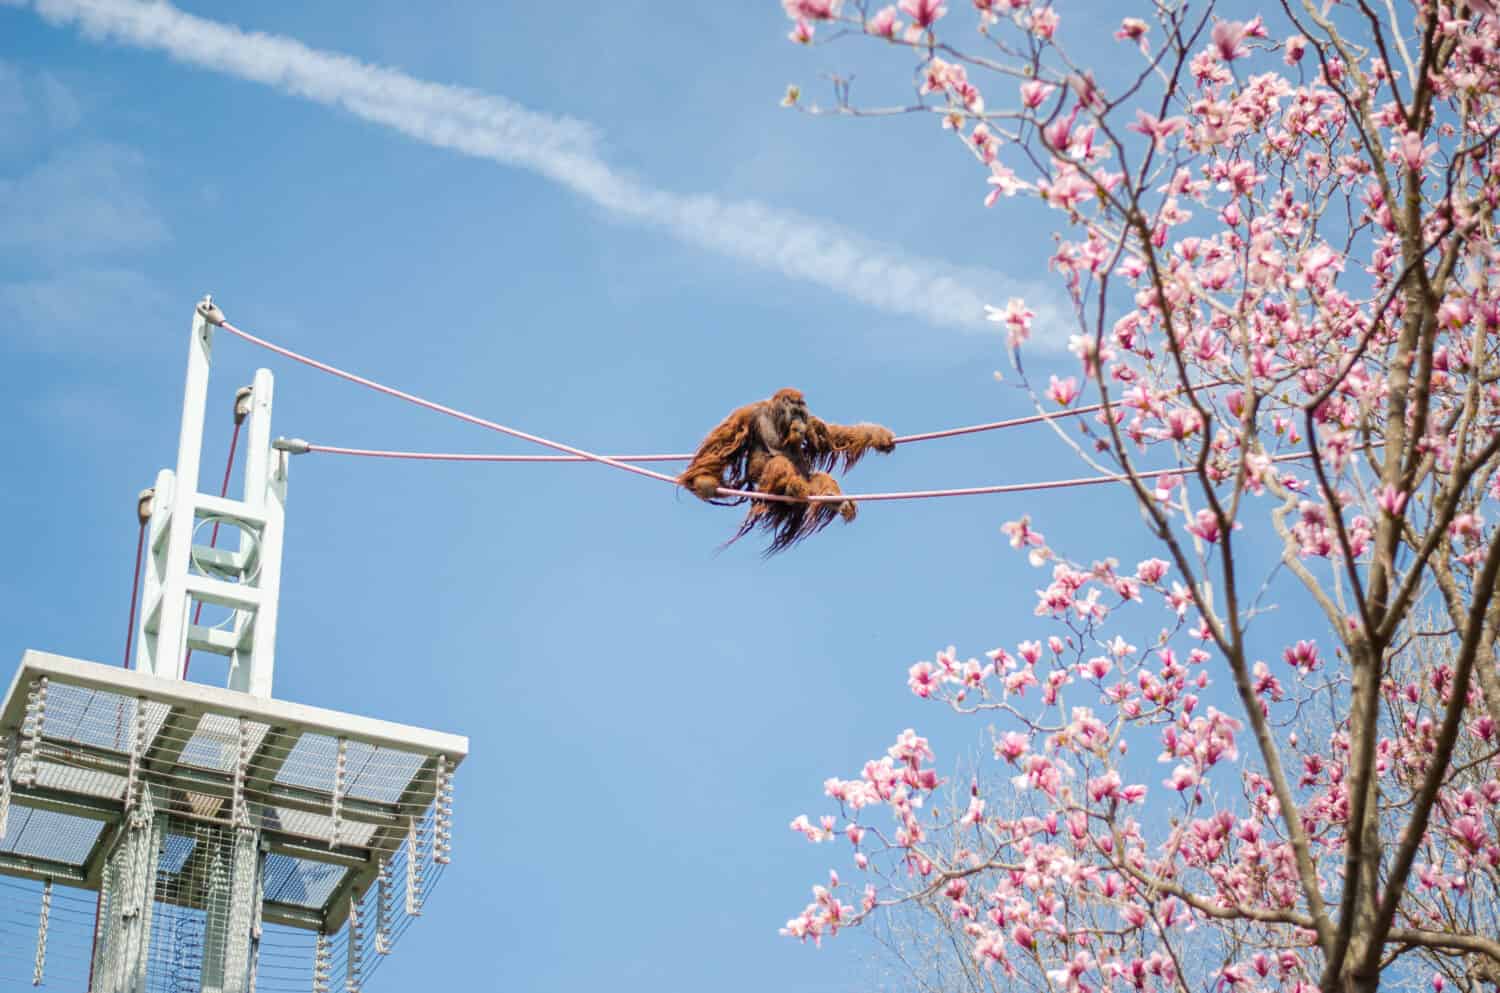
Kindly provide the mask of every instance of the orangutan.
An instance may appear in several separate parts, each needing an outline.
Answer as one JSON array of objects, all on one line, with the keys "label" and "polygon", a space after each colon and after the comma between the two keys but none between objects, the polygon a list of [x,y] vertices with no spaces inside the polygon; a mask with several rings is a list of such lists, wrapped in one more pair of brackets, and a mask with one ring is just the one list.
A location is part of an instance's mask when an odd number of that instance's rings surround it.
[{"label": "orangutan", "polygon": [[774,554],[827,527],[836,516],[852,522],[857,512],[854,501],[799,502],[810,496],[835,495],[842,491],[827,470],[851,468],[870,448],[886,454],[895,448],[895,438],[889,429],[872,423],[847,426],[829,424],[812,415],[800,390],[781,389],[770,398],[736,409],[706,437],[677,481],[705,501],[728,506],[743,503],[747,497],[717,498],[720,487],[793,497],[797,502],[751,499],[751,508],[731,542],[758,528],[771,536],[766,555]]}]

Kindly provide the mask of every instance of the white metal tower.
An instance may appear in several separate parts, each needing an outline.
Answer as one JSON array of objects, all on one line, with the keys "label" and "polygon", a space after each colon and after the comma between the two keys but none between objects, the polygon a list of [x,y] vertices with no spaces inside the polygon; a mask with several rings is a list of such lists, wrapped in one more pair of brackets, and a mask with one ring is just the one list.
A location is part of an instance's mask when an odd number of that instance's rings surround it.
[{"label": "white metal tower", "polygon": [[[187,650],[203,650],[230,658],[230,687],[263,698],[271,696],[287,483],[288,454],[272,449],[270,429],[274,384],[270,370],[258,369],[249,393],[248,434],[242,500],[232,500],[200,493],[198,485],[214,330],[224,317],[208,297],[194,311],[176,472],[164,468],[157,476],[148,531],[149,545],[136,669],[165,678],[180,679]],[[240,548],[232,553],[196,543],[202,524],[227,524],[241,532]],[[199,602],[234,609],[231,629],[200,627],[190,623],[192,605]]]},{"label": "white metal tower", "polygon": [[[358,990],[422,907],[451,854],[452,776],[469,749],[464,737],[275,700],[272,693],[287,484],[287,456],[271,442],[272,375],[259,369],[249,390],[243,496],[231,500],[199,492],[199,470],[214,332],[223,314],[205,297],[193,317],[177,466],[159,473],[151,500],[139,638],[132,670],[27,650],[0,711],[0,907],[35,907],[35,929],[0,915],[0,950],[27,945],[24,974],[7,975],[8,959],[0,955],[0,991],[12,980],[100,993],[292,991]],[[227,687],[186,681],[182,663],[189,650],[217,653],[229,659]],[[218,523],[239,532],[238,548],[216,549],[198,540],[202,528]],[[229,612],[215,627],[193,623],[198,603]],[[259,967],[265,950],[272,949],[275,966]]]}]

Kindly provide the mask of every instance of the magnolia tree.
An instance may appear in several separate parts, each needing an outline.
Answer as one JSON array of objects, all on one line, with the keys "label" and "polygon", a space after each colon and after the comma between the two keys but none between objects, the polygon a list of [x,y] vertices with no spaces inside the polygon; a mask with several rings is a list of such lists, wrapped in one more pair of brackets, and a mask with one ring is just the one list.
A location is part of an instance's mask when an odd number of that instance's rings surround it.
[{"label": "magnolia tree", "polygon": [[[864,40],[914,64],[918,93],[909,107],[860,107],[837,76],[827,114],[931,113],[976,165],[976,200],[1000,210],[1032,197],[1054,211],[1060,238],[1050,260],[1072,303],[1074,372],[1033,390],[1051,411],[1098,399],[1079,436],[1057,433],[1100,470],[1121,473],[1159,552],[1134,566],[1048,538],[1042,516],[1006,523],[1011,544],[1044,574],[1033,626],[973,659],[949,650],[908,670],[915,696],[992,722],[995,767],[948,804],[929,741],[909,730],[854,777],[825,783],[829,812],[792,822],[807,838],[853,849],[784,933],[805,940],[928,907],[969,984],[1051,990],[1373,990],[1387,980],[1471,989],[1500,983],[1500,680],[1496,664],[1500,538],[1487,520],[1500,493],[1500,254],[1495,225],[1500,196],[1500,11],[1487,0],[1306,0],[1249,19],[1163,0],[1116,24],[1025,0],[907,0],[883,8],[839,0],[782,0],[799,44]],[[1034,317],[1023,300],[990,311],[1022,354]],[[1093,70],[1065,41],[1091,45]]]}]

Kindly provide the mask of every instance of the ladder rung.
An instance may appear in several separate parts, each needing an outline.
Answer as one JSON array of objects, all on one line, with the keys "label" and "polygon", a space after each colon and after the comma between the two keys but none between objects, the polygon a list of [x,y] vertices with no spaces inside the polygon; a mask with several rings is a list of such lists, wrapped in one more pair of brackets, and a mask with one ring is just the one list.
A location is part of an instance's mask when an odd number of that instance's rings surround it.
[{"label": "ladder rung", "polygon": [[263,512],[252,508],[243,501],[217,497],[198,493],[193,500],[197,517],[208,515],[224,518],[256,528],[264,527],[265,517]]},{"label": "ladder rung", "polygon": [[248,556],[240,552],[200,545],[193,545],[191,552],[191,561],[205,571],[212,569],[219,571],[243,574],[248,566]]},{"label": "ladder rung", "polygon": [[186,579],[186,592],[195,599],[205,602],[232,608],[253,610],[259,608],[261,601],[261,594],[259,589],[241,584],[230,583],[208,577],[197,575],[189,575]]},{"label": "ladder rung", "polygon": [[234,631],[198,625],[190,625],[187,643],[189,649],[203,651],[226,656],[232,655],[237,649],[239,639]]}]

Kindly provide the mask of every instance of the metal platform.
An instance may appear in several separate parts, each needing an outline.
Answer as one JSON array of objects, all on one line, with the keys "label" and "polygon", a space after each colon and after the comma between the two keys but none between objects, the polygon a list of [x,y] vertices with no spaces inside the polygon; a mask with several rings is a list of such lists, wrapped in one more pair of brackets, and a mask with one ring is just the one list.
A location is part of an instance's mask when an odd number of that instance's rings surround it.
[{"label": "metal platform", "polygon": [[0,707],[0,874],[100,892],[98,925],[89,963],[97,989],[150,989],[152,914],[195,914],[203,933],[199,988],[242,989],[253,977],[262,923],[316,932],[319,961],[310,964],[308,989],[327,988],[333,938],[343,943],[343,986],[357,989],[368,959],[386,952],[410,916],[418,915],[431,883],[451,854],[452,776],[468,752],[467,738],[29,650]]}]

